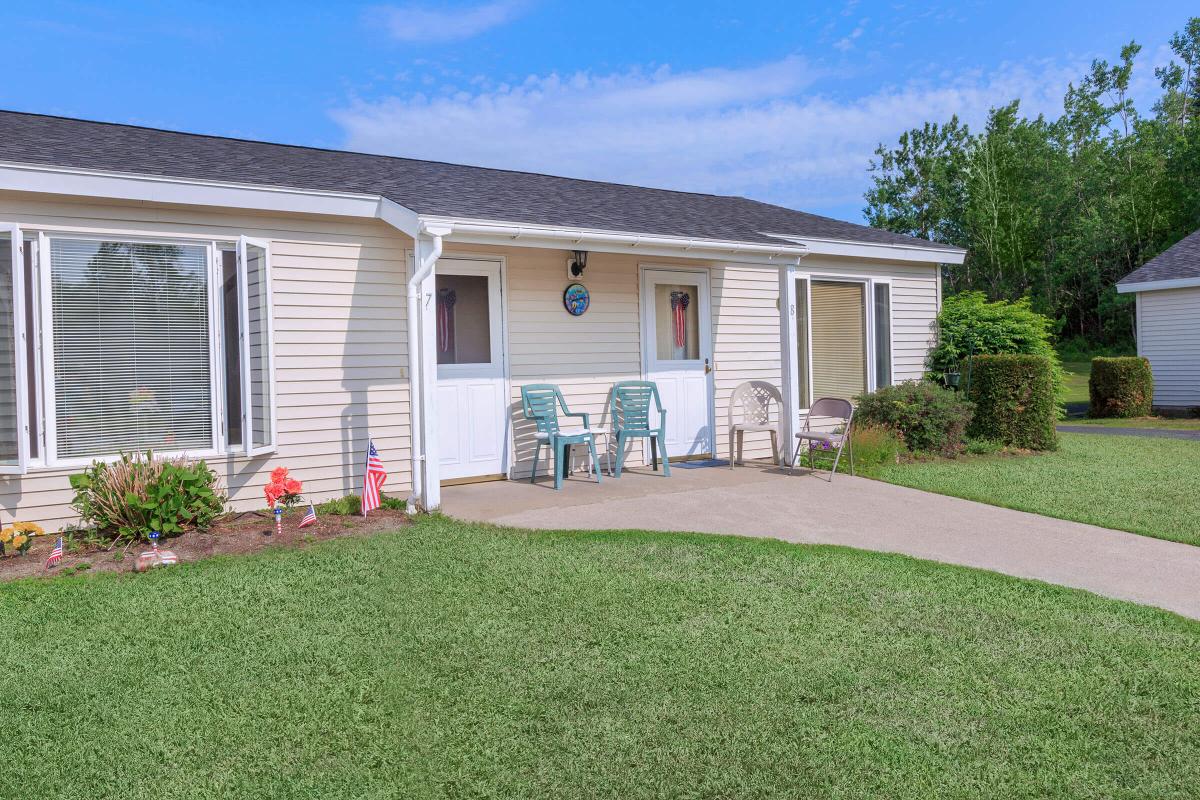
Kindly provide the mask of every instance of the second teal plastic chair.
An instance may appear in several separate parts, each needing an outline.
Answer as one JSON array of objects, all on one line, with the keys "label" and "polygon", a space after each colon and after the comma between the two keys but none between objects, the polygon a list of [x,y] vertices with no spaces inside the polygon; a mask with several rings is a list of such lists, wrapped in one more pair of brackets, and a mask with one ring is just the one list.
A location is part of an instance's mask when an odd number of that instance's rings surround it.
[{"label": "second teal plastic chair", "polygon": [[[651,381],[625,381],[613,385],[613,417],[617,454],[615,477],[620,477],[625,455],[625,441],[631,438],[650,438],[653,469],[657,471],[660,451],[662,459],[664,476],[670,477],[669,459],[665,444],[666,411],[663,407],[656,384]],[[652,413],[651,400],[657,413]]]},{"label": "second teal plastic chair", "polygon": [[[521,393],[524,416],[535,423],[537,430],[535,434],[536,442],[531,483],[536,480],[539,457],[543,442],[548,444],[554,459],[555,490],[561,489],[569,464],[571,445],[587,443],[598,484],[601,479],[599,465],[588,412],[573,413],[569,411],[561,391],[557,386],[549,384],[530,384],[522,387]],[[558,411],[560,407],[565,417],[577,417],[582,419],[582,427],[564,430],[559,426]]]}]

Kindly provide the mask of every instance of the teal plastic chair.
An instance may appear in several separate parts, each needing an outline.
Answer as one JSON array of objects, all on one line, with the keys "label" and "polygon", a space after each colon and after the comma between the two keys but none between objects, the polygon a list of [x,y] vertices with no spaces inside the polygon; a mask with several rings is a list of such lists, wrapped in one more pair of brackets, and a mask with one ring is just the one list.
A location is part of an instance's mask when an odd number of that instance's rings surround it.
[{"label": "teal plastic chair", "polygon": [[[620,477],[625,455],[625,441],[632,438],[650,438],[653,470],[657,471],[660,451],[662,459],[664,476],[670,477],[669,459],[665,444],[666,411],[663,407],[656,384],[651,381],[624,381],[613,385],[613,418],[617,452],[615,477]],[[652,427],[651,400],[657,413],[656,426]]]},{"label": "teal plastic chair", "polygon": [[[538,463],[542,444],[548,444],[555,460],[555,490],[561,489],[569,461],[570,447],[576,444],[588,444],[597,483],[601,481],[594,436],[591,430],[589,413],[571,413],[558,386],[547,384],[530,384],[522,387],[521,393],[524,416],[535,423],[537,430],[535,434],[536,442],[531,483],[536,480]],[[582,419],[582,428],[561,429],[558,412],[561,407],[563,417],[577,417]]]}]

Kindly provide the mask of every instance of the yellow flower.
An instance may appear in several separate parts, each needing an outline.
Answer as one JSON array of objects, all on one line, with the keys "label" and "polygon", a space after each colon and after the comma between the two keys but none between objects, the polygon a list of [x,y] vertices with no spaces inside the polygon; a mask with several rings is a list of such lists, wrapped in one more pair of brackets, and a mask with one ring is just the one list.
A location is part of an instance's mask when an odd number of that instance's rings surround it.
[{"label": "yellow flower", "polygon": [[0,530],[0,542],[5,543],[10,542],[13,538],[15,534],[14,528],[11,527]]},{"label": "yellow flower", "polygon": [[13,546],[18,549],[20,549],[25,545],[29,538],[28,536],[19,534],[12,539]]},{"label": "yellow flower", "polygon": [[44,535],[44,529],[36,523],[28,522],[16,522],[13,527],[16,531],[25,533],[32,536],[37,536]]}]

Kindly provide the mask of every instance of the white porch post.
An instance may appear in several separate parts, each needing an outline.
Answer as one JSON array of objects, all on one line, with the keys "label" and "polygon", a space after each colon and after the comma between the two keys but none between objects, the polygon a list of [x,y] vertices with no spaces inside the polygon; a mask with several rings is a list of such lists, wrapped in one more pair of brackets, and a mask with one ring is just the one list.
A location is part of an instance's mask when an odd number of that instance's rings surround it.
[{"label": "white porch post", "polygon": [[[442,504],[442,474],[439,469],[442,456],[439,449],[437,392],[438,388],[437,267],[436,263],[419,286],[418,335],[420,339],[421,399],[420,420],[416,421],[421,427],[421,445],[425,450],[421,465],[421,507],[427,511],[437,511]],[[419,256],[418,261],[434,257],[434,241],[427,236],[420,236],[415,246]]]},{"label": "white porch post", "polygon": [[797,307],[795,269],[789,265],[779,271],[781,372],[783,405],[782,418],[780,422],[780,437],[781,457],[783,462],[790,465],[795,449],[795,438],[800,409],[797,351]]}]

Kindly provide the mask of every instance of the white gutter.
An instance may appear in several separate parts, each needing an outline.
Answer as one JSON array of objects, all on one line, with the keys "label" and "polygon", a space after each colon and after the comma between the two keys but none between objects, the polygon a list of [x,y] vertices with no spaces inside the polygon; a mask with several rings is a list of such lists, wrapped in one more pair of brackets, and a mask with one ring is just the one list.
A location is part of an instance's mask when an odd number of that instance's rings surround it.
[{"label": "white gutter", "polygon": [[721,240],[626,233],[578,228],[561,228],[533,225],[471,221],[454,218],[421,217],[423,221],[437,219],[453,226],[453,241],[465,241],[475,237],[504,239],[513,244],[523,246],[551,246],[557,248],[574,249],[566,245],[592,245],[609,244],[624,249],[664,249],[701,254],[722,253],[731,255],[750,254],[772,260],[779,258],[788,262],[808,254],[809,248],[803,244],[763,244]]},{"label": "white gutter", "polygon": [[[425,459],[425,449],[422,434],[422,426],[416,423],[422,418],[421,397],[422,378],[421,359],[421,328],[419,320],[420,285],[432,274],[443,249],[443,237],[450,234],[450,226],[420,223],[419,235],[413,238],[417,244],[418,261],[407,285],[407,313],[409,356],[409,370],[412,502],[409,507],[415,509],[420,504],[423,497],[423,474],[422,463]],[[432,237],[432,245],[428,253],[422,254],[420,233]]]}]

